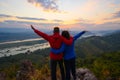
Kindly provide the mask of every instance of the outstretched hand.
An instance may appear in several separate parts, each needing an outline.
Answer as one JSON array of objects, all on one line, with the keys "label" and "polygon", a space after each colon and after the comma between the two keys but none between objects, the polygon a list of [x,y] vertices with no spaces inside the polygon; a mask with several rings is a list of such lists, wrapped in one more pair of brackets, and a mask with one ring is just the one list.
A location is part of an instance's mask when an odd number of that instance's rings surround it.
[{"label": "outstretched hand", "polygon": [[31,27],[34,31],[36,29],[31,25]]}]

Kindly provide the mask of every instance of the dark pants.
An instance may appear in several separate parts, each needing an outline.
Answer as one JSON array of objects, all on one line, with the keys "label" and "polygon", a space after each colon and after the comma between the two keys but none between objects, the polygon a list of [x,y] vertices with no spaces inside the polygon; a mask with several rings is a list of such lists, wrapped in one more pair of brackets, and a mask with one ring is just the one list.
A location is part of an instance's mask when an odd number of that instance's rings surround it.
[{"label": "dark pants", "polygon": [[57,62],[59,65],[61,74],[62,80],[65,80],[65,75],[63,63],[63,60],[50,60],[51,70],[51,80],[57,80],[56,75]]},{"label": "dark pants", "polygon": [[64,60],[65,67],[66,73],[66,80],[70,80],[70,73],[72,73],[73,79],[76,80],[76,69],[75,62],[75,58],[73,58],[69,60]]}]

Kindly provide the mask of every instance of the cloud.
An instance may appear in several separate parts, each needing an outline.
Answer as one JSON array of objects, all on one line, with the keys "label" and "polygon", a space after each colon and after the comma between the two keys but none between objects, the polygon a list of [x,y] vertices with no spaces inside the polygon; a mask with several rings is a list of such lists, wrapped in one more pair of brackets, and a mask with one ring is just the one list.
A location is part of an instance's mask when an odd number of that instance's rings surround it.
[{"label": "cloud", "polygon": [[12,17],[14,16],[4,14],[0,14],[0,17]]},{"label": "cloud", "polygon": [[74,24],[68,25],[65,26],[69,26],[68,29],[77,31],[84,30],[92,31],[96,30],[94,31],[98,30],[96,31],[103,30],[118,30],[116,29],[120,30],[120,26],[119,28],[120,22],[118,21],[117,23],[116,21],[103,23],[104,24],[98,24],[84,21],[84,19],[81,23],[81,19],[79,22]]},{"label": "cloud", "polygon": [[106,22],[106,23],[98,25],[97,25],[94,27],[98,30],[118,30],[116,29],[120,30],[120,26],[119,28],[120,22]]},{"label": "cloud", "polygon": [[58,0],[27,0],[28,2],[34,4],[38,7],[42,7],[44,10],[49,11],[58,11],[58,6],[56,2]]},{"label": "cloud", "polygon": [[78,23],[91,23],[93,22],[87,19],[79,18],[81,19],[78,19],[74,20]]},{"label": "cloud", "polygon": [[41,23],[43,22],[39,23],[33,22],[21,21],[11,20],[7,20],[3,22],[0,22],[0,27],[4,27],[17,28],[30,28],[30,26],[31,24],[35,26],[36,27],[40,28],[41,29],[47,29],[45,30],[53,29],[54,26],[59,26],[59,23]]},{"label": "cloud", "polygon": [[119,11],[115,13],[114,14],[113,18],[120,18],[120,11]]},{"label": "cloud", "polygon": [[21,19],[32,20],[40,20],[44,21],[48,19],[40,18],[36,18],[24,17],[20,17],[16,16],[16,18]]},{"label": "cloud", "polygon": [[57,23],[37,23],[33,22],[21,21],[9,20],[7,20],[3,22],[0,22],[0,27],[6,27],[13,28],[11,27],[16,28],[29,28],[30,30],[30,25],[32,24],[33,25],[37,28],[40,29],[38,28],[46,30],[52,30],[54,26],[58,26],[62,29],[69,29],[70,31],[77,30],[77,31],[84,30],[92,31],[97,30],[115,30],[119,29],[120,31],[120,26],[119,28],[120,22],[109,22],[102,24],[87,23],[83,23],[81,22],[74,24],[68,25],[60,24],[56,22]]},{"label": "cloud", "polygon": [[34,22],[21,21],[11,20],[8,20],[4,21],[4,23],[11,24],[13,23],[18,24],[33,24]]},{"label": "cloud", "polygon": [[116,19],[120,18],[120,11],[115,12],[117,13],[112,13],[111,17],[103,19],[106,20]]},{"label": "cloud", "polygon": [[31,20],[43,21],[47,21],[47,19],[43,18],[38,18],[26,17],[15,16],[3,14],[0,14],[1,19],[2,18],[4,18],[8,17],[6,18],[10,17],[14,17],[18,19]]},{"label": "cloud", "polygon": [[55,20],[52,21],[56,22],[62,22],[64,21],[60,20],[55,19]]}]

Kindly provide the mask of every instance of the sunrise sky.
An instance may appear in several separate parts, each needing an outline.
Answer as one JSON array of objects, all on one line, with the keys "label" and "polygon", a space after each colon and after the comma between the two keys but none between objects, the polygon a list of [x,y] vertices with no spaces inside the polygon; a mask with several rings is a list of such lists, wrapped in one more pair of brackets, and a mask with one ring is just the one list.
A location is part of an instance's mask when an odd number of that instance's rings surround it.
[{"label": "sunrise sky", "polygon": [[113,30],[120,29],[120,0],[0,0],[0,28],[30,28],[30,26],[31,24],[38,28],[43,29],[51,29],[56,26],[58,26],[63,29],[76,30]]}]

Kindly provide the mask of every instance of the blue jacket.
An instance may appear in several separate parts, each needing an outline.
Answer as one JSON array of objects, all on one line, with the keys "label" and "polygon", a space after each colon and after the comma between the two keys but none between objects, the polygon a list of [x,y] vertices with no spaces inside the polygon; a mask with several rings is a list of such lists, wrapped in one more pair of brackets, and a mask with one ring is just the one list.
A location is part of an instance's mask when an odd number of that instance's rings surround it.
[{"label": "blue jacket", "polygon": [[83,31],[79,33],[73,37],[73,43],[70,45],[65,45],[67,44],[63,43],[60,49],[57,49],[51,48],[51,51],[56,54],[58,54],[62,52],[64,53],[64,60],[68,60],[76,57],[76,55],[74,49],[74,44],[77,39],[85,33],[85,31]]}]

